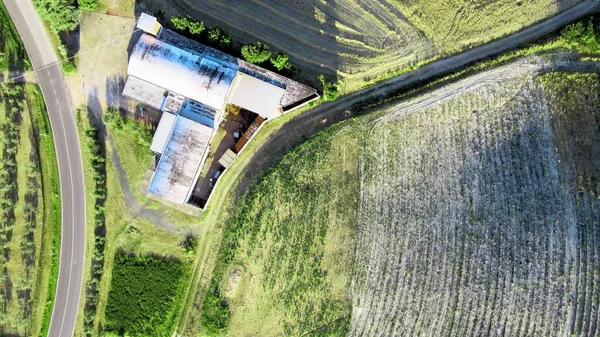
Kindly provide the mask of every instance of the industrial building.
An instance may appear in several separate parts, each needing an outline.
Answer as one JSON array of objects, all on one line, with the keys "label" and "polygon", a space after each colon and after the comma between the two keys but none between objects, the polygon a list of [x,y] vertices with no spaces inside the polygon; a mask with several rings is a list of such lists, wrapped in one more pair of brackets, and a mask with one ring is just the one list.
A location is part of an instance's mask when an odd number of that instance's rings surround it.
[{"label": "industrial building", "polygon": [[[314,89],[272,72],[186,38],[161,26],[154,17],[143,13],[138,20],[137,27],[144,31],[132,51],[128,67],[128,78],[123,91],[123,95],[163,112],[150,147],[156,158],[156,166],[149,183],[148,192],[178,204],[190,203],[201,206],[206,201],[194,196],[194,191],[210,149],[211,140],[229,108],[242,109],[255,113],[260,121],[273,119],[318,97]],[[223,162],[231,163],[232,155],[230,150]],[[244,144],[251,133],[245,132]],[[243,144],[232,150],[237,152]]]}]

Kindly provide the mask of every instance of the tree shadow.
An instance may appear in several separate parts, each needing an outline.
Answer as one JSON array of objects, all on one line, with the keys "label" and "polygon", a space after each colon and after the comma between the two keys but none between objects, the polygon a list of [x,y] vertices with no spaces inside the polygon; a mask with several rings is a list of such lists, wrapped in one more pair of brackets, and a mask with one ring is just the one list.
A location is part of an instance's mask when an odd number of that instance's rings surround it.
[{"label": "tree shadow", "polygon": [[[135,8],[135,16],[146,13],[156,16],[164,27],[175,30],[169,19],[174,16],[189,16],[204,23],[207,28],[211,26],[219,28],[232,37],[232,47],[222,51],[240,58],[242,45],[259,41],[267,44],[274,55],[279,52],[287,54],[295,71],[279,73],[297,81],[315,88],[321,88],[317,76],[323,74],[327,80],[336,83],[339,79],[337,71],[340,67],[338,49],[342,48],[336,37],[344,35],[337,27],[334,17],[330,15],[324,15],[317,18],[313,13],[307,13],[300,9],[296,9],[273,0],[265,1],[266,4],[257,5],[242,1],[225,3],[220,0],[208,0],[199,5],[194,5],[184,1],[170,1],[167,6],[164,0],[137,0]],[[331,13],[337,10],[335,3],[316,1],[301,6],[320,8],[314,11]],[[287,25],[279,25],[277,30],[270,27],[274,18],[268,18],[272,13],[267,8],[282,15],[275,20],[285,20]],[[203,43],[207,29],[203,34],[194,36],[184,32],[179,32]],[[259,65],[270,70],[275,70],[269,61]]]}]

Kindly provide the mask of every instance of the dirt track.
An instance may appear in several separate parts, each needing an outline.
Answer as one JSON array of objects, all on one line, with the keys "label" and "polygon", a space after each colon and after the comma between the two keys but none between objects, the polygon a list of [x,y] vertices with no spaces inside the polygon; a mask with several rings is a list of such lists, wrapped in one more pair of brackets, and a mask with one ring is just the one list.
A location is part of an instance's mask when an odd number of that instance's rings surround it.
[{"label": "dirt track", "polygon": [[[294,146],[323,129],[345,119],[355,116],[358,111],[352,111],[352,105],[385,96],[389,94],[455,71],[467,65],[525,44],[530,43],[560,28],[569,23],[600,9],[600,1],[586,1],[550,19],[510,36],[470,50],[465,52],[424,66],[414,71],[377,84],[349,95],[344,96],[333,102],[326,103],[306,112],[282,126],[278,131],[269,138],[254,155],[239,177],[235,195],[239,196],[245,190],[249,183],[282,155]],[[467,79],[475,83],[483,78],[478,75]]]}]

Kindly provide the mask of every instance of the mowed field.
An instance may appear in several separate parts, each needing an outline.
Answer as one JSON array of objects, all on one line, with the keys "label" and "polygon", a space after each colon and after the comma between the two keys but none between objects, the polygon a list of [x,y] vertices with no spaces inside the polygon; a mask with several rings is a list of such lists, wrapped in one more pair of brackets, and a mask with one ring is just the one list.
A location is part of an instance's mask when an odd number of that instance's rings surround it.
[{"label": "mowed field", "polygon": [[317,74],[323,73],[331,78],[344,80],[346,90],[353,90],[360,87],[367,81],[384,75],[389,72],[407,67],[416,62],[459,51],[464,49],[516,31],[537,21],[547,18],[580,2],[579,0],[542,0],[520,1],[507,0],[477,1],[454,0],[444,1],[414,0],[405,1],[389,0],[339,0],[335,1],[261,0],[224,2],[220,0],[209,0],[199,3],[193,0],[142,0],[138,5],[139,10],[154,13],[161,11],[167,19],[174,15],[189,15],[210,25],[220,27],[230,33],[237,42],[248,43],[258,41],[264,42],[277,51],[288,53],[292,63],[300,69],[299,75],[309,80]]},{"label": "mowed field", "polygon": [[[451,85],[374,115],[352,120],[320,134],[291,151],[248,192],[228,222],[211,286],[204,297],[203,315],[198,319],[191,318],[185,335],[197,335],[198,331],[225,333],[232,336],[257,335],[310,335],[315,333],[356,336],[526,336],[594,336],[600,333],[599,318],[600,292],[600,79],[599,73],[539,73],[542,60],[526,60]],[[216,304],[225,304],[228,314],[223,315]]]}]

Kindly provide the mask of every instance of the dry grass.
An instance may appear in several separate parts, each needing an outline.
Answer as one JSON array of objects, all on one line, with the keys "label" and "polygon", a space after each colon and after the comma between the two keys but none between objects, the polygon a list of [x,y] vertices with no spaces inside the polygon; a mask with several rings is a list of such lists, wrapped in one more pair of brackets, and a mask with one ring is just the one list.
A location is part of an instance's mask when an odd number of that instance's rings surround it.
[{"label": "dry grass", "polygon": [[[600,166],[590,158],[598,158],[599,78],[596,74],[574,75],[551,74],[540,77],[493,83],[463,93],[407,117],[389,120],[375,126],[363,152],[362,194],[353,292],[354,308],[351,336],[378,335],[591,335],[597,332],[599,274],[588,267],[598,264],[598,218],[600,186],[595,181]],[[575,128],[587,137],[572,137]],[[586,178],[570,178],[581,171]],[[577,188],[576,181],[582,181],[586,188]]]}]

